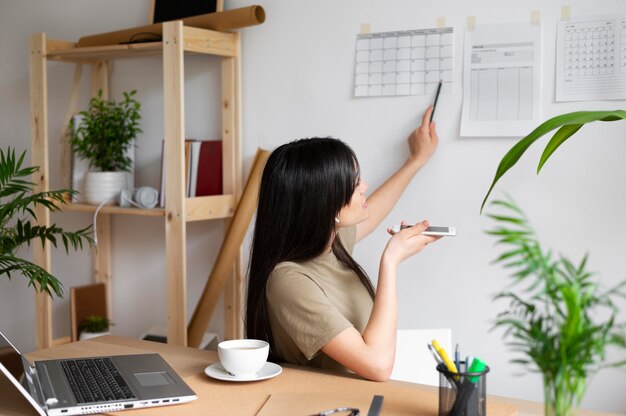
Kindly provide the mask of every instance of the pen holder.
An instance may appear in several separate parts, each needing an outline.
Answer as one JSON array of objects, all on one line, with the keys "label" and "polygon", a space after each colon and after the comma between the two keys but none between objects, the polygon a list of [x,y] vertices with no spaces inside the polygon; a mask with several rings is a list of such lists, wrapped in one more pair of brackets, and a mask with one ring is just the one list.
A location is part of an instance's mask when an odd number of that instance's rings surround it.
[{"label": "pen holder", "polygon": [[[436,366],[439,373],[439,416],[486,416],[486,374],[490,371],[487,365],[484,371],[471,373],[461,371],[458,373],[454,373],[448,370],[444,364]],[[465,362],[461,361],[460,369],[465,370]]]}]

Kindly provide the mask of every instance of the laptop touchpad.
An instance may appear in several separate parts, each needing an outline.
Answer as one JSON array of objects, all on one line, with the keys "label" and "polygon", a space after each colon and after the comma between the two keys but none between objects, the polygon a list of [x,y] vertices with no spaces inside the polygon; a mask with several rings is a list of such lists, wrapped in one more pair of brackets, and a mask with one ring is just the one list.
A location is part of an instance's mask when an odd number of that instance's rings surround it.
[{"label": "laptop touchpad", "polygon": [[166,385],[175,384],[174,380],[171,378],[167,372],[146,372],[142,373],[135,373],[134,375],[137,380],[142,387],[146,387],[161,386]]}]

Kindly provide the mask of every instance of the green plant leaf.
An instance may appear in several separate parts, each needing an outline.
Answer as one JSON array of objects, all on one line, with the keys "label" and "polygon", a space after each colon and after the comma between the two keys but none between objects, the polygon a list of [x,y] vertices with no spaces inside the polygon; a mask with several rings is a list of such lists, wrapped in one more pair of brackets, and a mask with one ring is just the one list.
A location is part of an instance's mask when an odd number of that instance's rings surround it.
[{"label": "green plant leaf", "polygon": [[134,140],[142,130],[139,126],[140,114],[140,103],[135,100],[136,90],[129,93],[124,92],[124,99],[119,102],[103,100],[101,91],[91,99],[88,110],[80,112],[81,118],[79,124],[75,125],[74,119],[71,120],[68,129],[69,141],[74,151],[85,159],[89,161],[90,167],[102,171],[129,171],[133,161],[127,156],[127,152],[134,144]]},{"label": "green plant leaf", "polygon": [[548,159],[561,144],[570,137],[578,131],[585,124],[568,124],[561,127],[554,135],[546,146],[541,156],[539,164],[537,170],[538,174]]},{"label": "green plant leaf", "polygon": [[[480,210],[481,213],[495,185],[499,180],[509,169],[515,165],[520,158],[533,143],[541,137],[551,131],[566,125],[582,126],[584,124],[596,121],[615,121],[626,119],[626,111],[622,110],[615,110],[611,111],[582,111],[563,114],[552,118],[541,124],[529,134],[518,141],[505,155],[501,160],[498,166],[493,180],[483,200]],[[565,140],[575,133],[575,131],[571,132],[573,127],[565,130],[562,134],[571,133],[565,137],[557,139],[553,145],[554,149],[545,156],[546,160],[559,145]],[[542,167],[545,160],[540,165]]]},{"label": "green plant leaf", "polygon": [[60,281],[48,271],[29,261],[19,258],[15,254],[20,247],[29,245],[32,240],[40,240],[43,245],[47,240],[56,247],[59,236],[67,252],[70,247],[74,249],[83,248],[83,241],[93,244],[91,236],[91,225],[74,232],[66,231],[54,224],[47,226],[37,225],[34,207],[42,206],[51,211],[58,211],[61,205],[65,203],[64,195],[70,191],[63,190],[32,193],[33,183],[25,179],[37,172],[37,167],[22,167],[25,157],[25,151],[17,159],[14,150],[10,148],[5,152],[0,148],[0,276],[5,276],[10,279],[13,274],[18,274],[29,279],[29,285],[48,294],[62,296],[62,287]]}]

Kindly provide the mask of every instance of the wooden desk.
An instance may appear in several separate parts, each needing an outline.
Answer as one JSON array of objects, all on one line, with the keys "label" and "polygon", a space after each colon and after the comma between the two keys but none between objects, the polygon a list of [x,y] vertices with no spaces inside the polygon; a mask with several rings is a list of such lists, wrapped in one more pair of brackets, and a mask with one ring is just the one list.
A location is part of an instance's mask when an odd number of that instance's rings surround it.
[{"label": "wooden desk", "polygon": [[[187,404],[119,412],[115,414],[130,416],[191,415],[213,415],[254,416],[267,404],[274,403],[279,399],[304,397],[308,396],[349,398],[368,404],[360,407],[363,415],[367,412],[373,394],[385,395],[382,415],[438,415],[438,393],[437,388],[404,382],[390,381],[382,383],[366,381],[355,376],[318,371],[296,366],[285,366],[282,374],[275,378],[257,382],[237,383],[214,380],[204,374],[204,368],[218,360],[216,352],[137,340],[128,338],[107,336],[64,345],[27,354],[29,361],[86,356],[128,354],[152,352],[160,353],[198,395],[198,400]],[[541,415],[544,409],[537,403],[489,396],[487,415],[492,416],[516,414],[520,416]],[[580,412],[581,416],[600,416],[602,413]],[[14,414],[23,415],[36,414],[26,409]],[[5,410],[6,403],[0,403],[0,414],[8,414]],[[298,415],[298,411],[290,411],[289,414]],[[323,406],[318,411],[327,409]]]}]

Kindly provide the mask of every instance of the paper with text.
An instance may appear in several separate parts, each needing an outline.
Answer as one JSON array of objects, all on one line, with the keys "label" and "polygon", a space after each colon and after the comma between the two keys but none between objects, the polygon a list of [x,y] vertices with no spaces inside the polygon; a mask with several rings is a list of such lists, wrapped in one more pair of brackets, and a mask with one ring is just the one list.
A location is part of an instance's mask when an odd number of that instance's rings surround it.
[{"label": "paper with text", "polygon": [[541,26],[527,23],[477,24],[473,31],[465,31],[463,85],[463,105],[461,127],[461,136],[511,136],[520,137],[529,133],[540,121],[541,66],[542,36]]},{"label": "paper with text", "polygon": [[565,101],[626,99],[626,13],[618,13],[611,15],[588,16],[572,18],[568,21],[558,23],[557,32],[556,81],[556,101]]}]

